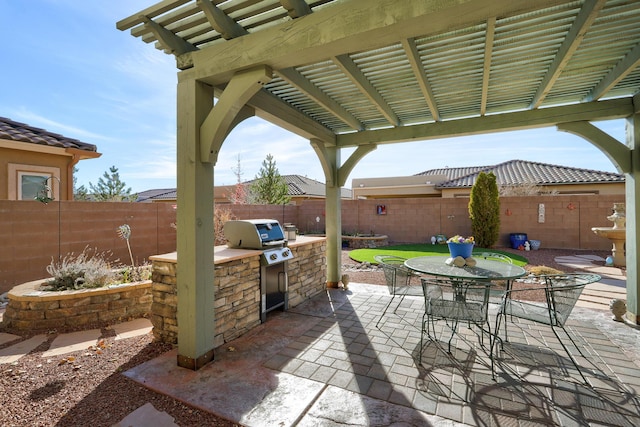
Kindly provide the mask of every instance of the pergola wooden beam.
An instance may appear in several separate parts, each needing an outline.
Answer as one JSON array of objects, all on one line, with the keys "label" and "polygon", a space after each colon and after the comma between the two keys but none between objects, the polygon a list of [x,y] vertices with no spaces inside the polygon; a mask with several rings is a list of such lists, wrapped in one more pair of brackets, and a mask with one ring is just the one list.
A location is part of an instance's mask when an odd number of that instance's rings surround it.
[{"label": "pergola wooden beam", "polygon": [[323,107],[352,128],[359,131],[365,128],[356,118],[337,102],[330,97],[313,84],[301,74],[293,68],[286,69],[278,70],[275,73],[285,80],[290,84],[296,87]]},{"label": "pergola wooden beam", "polygon": [[402,39],[402,45],[422,93],[429,108],[431,115],[435,121],[440,121],[440,116],[432,89],[427,76],[425,69],[423,65],[414,39]]},{"label": "pergola wooden beam", "polygon": [[248,32],[209,0],[197,0],[197,4],[201,9],[207,18],[212,27],[222,35],[222,37],[228,40],[233,38],[242,36],[248,34]]},{"label": "pergola wooden beam", "polygon": [[536,93],[532,101],[530,108],[535,108],[539,107],[568,63],[582,41],[587,30],[593,23],[597,17],[600,10],[605,4],[607,0],[586,0],[585,3],[564,40]]},{"label": "pergola wooden beam", "polygon": [[267,67],[256,67],[256,68],[236,74],[223,91],[217,103],[201,126],[200,133],[200,148],[202,161],[216,163],[219,151],[226,137],[233,127],[244,117],[238,118],[248,100],[268,82],[272,79],[272,71]]},{"label": "pergola wooden beam", "polygon": [[306,139],[316,138],[321,140],[327,145],[335,146],[336,142],[336,135],[328,129],[268,92],[263,89],[255,94],[246,104],[256,109],[256,115],[278,126]]},{"label": "pergola wooden beam", "polygon": [[144,23],[144,27],[153,33],[163,46],[164,50],[178,56],[198,50],[195,46],[189,43],[184,40],[147,17],[143,16],[141,18]]},{"label": "pergola wooden beam", "polygon": [[305,15],[312,13],[311,9],[307,3],[302,0],[280,0],[281,5],[288,11],[288,15],[292,18],[298,18]]},{"label": "pergola wooden beam", "polygon": [[400,126],[400,120],[389,105],[362,72],[351,58],[347,55],[340,55],[332,58],[331,59],[369,100],[381,113],[386,118],[390,125],[395,126]]},{"label": "pergola wooden beam", "polygon": [[496,17],[492,17],[487,20],[486,26],[485,47],[484,58],[483,73],[482,90],[480,110],[480,113],[483,117],[486,113],[488,98],[489,87],[493,46],[495,33]]},{"label": "pergola wooden beam", "polygon": [[495,115],[401,127],[397,128],[370,130],[366,132],[352,133],[337,136],[337,143],[339,147],[351,147],[369,144],[382,144],[398,142],[404,142],[460,136],[529,129],[554,126],[560,123],[579,121],[606,120],[625,118],[634,113],[634,108],[632,100],[627,98],[548,108]]},{"label": "pergola wooden beam", "polygon": [[607,75],[589,94],[585,99],[586,102],[597,100],[607,93],[619,82],[640,65],[640,44],[638,44],[626,55],[624,59],[619,62]]}]

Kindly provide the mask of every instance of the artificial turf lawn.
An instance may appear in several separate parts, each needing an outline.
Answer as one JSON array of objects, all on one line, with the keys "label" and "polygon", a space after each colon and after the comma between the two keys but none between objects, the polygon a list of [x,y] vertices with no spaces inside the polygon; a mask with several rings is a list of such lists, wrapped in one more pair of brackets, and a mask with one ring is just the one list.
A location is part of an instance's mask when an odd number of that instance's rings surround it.
[{"label": "artificial turf lawn", "polygon": [[[392,255],[406,258],[410,258],[422,256],[440,256],[449,254],[448,246],[445,244],[407,244],[403,245],[398,245],[374,248],[355,249],[349,252],[350,259],[360,262],[368,262],[372,264],[378,264],[373,257],[377,255]],[[515,265],[524,266],[529,262],[526,258],[512,253],[492,249],[474,248],[471,256],[478,256],[484,252],[500,253],[510,257]]]}]

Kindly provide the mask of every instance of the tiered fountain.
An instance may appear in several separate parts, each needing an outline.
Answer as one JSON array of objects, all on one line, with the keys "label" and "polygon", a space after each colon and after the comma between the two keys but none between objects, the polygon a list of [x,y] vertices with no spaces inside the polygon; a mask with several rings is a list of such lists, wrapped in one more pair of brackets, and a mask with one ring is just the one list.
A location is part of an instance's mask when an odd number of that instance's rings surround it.
[{"label": "tiered fountain", "polygon": [[625,203],[614,203],[613,209],[614,213],[606,218],[614,223],[613,227],[593,227],[592,230],[596,235],[607,238],[612,241],[613,245],[612,249],[613,265],[616,266],[626,266],[626,256],[625,252],[626,234],[626,224]]}]

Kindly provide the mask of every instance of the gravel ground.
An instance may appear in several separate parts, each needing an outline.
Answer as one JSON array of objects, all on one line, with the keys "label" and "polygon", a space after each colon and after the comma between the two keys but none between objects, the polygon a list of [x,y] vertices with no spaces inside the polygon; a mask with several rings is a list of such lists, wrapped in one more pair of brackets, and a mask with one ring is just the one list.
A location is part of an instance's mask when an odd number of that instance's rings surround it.
[{"label": "gravel ground", "polygon": [[[51,358],[43,358],[42,353],[49,348],[52,340],[60,333],[69,331],[51,331],[47,341],[14,364],[0,366],[0,425],[4,427],[15,426],[111,426],[144,404],[151,403],[157,410],[167,412],[179,426],[234,426],[238,425],[169,397],[152,391],[125,377],[120,373],[170,350],[170,346],[152,342],[151,335],[115,341],[113,329],[103,328],[102,346]],[[385,285],[383,273],[376,268],[366,268],[349,258],[349,251],[345,250],[342,256],[343,271],[350,275],[350,281]],[[543,249],[525,254],[532,265],[544,265],[566,271],[567,267],[558,265],[552,260],[558,255],[574,255],[576,251]],[[609,252],[603,251],[590,253],[606,257]],[[12,344],[5,344],[2,348]]]},{"label": "gravel ground", "polygon": [[114,341],[112,329],[103,329],[104,344],[98,347],[50,358],[42,358],[42,352],[48,349],[56,334],[50,334],[49,340],[14,364],[0,366],[0,392],[2,399],[0,406],[0,425],[4,427],[15,426],[93,426],[111,426],[144,404],[151,403],[157,410],[167,412],[179,426],[233,426],[237,425],[185,404],[175,399],[152,391],[125,377],[122,372],[153,358],[169,350],[170,346],[152,342],[151,334],[140,337]]}]

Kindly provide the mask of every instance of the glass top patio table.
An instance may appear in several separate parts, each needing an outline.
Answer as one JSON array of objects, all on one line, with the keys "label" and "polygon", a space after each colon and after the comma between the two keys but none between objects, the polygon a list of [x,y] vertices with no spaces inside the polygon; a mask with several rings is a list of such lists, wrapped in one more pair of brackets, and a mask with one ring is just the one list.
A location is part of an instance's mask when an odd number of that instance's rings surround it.
[{"label": "glass top patio table", "polygon": [[480,258],[474,258],[476,261],[476,265],[472,267],[468,266],[458,267],[454,265],[448,265],[444,262],[450,257],[444,256],[424,256],[407,259],[405,262],[405,266],[415,271],[435,276],[442,276],[457,279],[496,280],[506,280],[513,279],[524,276],[527,271],[523,268],[513,264]]}]

